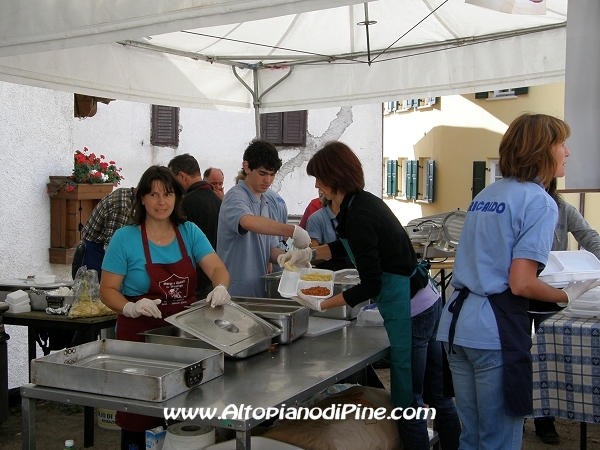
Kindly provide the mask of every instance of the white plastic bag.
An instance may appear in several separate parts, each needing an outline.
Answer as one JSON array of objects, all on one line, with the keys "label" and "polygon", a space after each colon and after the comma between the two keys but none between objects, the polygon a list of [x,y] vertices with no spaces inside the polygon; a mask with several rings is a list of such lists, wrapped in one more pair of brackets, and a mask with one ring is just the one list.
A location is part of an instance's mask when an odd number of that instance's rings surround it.
[{"label": "white plastic bag", "polygon": [[383,326],[383,319],[379,311],[376,303],[373,303],[362,308],[359,312],[357,319],[356,325],[359,326],[371,327],[376,326]]}]

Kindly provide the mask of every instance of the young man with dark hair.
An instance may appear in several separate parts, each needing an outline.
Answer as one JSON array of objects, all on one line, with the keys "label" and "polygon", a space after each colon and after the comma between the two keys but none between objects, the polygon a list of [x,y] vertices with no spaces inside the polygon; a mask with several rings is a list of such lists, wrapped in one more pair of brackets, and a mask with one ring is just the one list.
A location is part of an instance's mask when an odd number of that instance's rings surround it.
[{"label": "young man with dark hair", "polygon": [[235,296],[266,297],[265,283],[261,276],[267,273],[269,262],[276,263],[278,256],[284,252],[278,248],[278,236],[293,237],[296,247],[305,248],[311,243],[307,232],[298,226],[285,224],[270,218],[268,201],[264,195],[282,164],[275,147],[266,140],[254,140],[244,152],[242,170],[246,177],[225,194],[219,217],[217,253],[224,262],[231,276],[230,293]]}]

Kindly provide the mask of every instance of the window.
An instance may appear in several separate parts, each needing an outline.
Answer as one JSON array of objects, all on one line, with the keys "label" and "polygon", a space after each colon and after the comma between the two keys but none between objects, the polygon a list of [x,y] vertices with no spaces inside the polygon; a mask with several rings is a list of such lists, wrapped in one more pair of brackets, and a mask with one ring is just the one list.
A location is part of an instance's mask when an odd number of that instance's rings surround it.
[{"label": "window", "polygon": [[151,144],[160,146],[177,147],[179,143],[179,108],[159,105],[152,105],[151,132]]},{"label": "window", "polygon": [[497,159],[493,159],[489,161],[490,165],[489,174],[488,184],[491,184],[501,179],[502,177],[499,166],[499,160]]},{"label": "window", "polygon": [[260,115],[260,120],[261,136],[275,145],[282,146],[306,146],[306,133],[307,111],[302,111],[296,111],[277,113],[268,113]]},{"label": "window", "polygon": [[505,89],[483,92],[479,92],[475,94],[475,98],[478,99],[496,100],[503,99],[512,99],[516,98],[520,95],[528,94],[528,87],[520,87],[522,88]]}]

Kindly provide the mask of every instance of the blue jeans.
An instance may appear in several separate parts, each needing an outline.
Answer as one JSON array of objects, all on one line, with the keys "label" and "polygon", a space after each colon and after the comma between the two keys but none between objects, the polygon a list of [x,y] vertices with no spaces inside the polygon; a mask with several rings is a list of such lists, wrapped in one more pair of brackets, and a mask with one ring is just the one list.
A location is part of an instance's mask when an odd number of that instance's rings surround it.
[{"label": "blue jeans", "polygon": [[[459,446],[459,438],[461,430],[459,418],[452,398],[444,397],[443,392],[442,357],[442,343],[436,341],[438,324],[442,309],[441,298],[436,303],[426,310],[412,318],[412,354],[411,359],[414,400],[410,407],[423,407],[426,402],[429,407],[436,409],[435,421],[442,448],[446,450],[456,450]],[[405,420],[401,419],[398,423],[399,432],[404,448],[414,450],[430,450],[426,419]]]},{"label": "blue jeans", "polygon": [[[485,350],[459,346],[455,344],[451,352],[447,353],[452,376],[457,408],[463,427],[460,439],[460,450],[521,450],[524,416],[515,417],[506,415],[504,408],[503,391],[503,362],[501,350]],[[446,352],[449,345],[445,342]]]}]

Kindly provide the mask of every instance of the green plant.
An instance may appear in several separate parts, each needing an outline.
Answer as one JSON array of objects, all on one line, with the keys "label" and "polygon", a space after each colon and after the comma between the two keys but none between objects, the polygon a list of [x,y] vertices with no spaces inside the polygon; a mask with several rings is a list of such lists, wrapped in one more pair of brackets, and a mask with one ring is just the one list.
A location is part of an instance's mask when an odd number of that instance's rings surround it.
[{"label": "green plant", "polygon": [[52,196],[56,195],[59,190],[64,187],[66,192],[71,192],[75,189],[74,184],[87,184],[108,183],[118,185],[123,178],[119,172],[122,168],[117,168],[115,161],[111,160],[107,162],[104,155],[97,156],[94,152],[88,154],[89,149],[84,146],[83,151],[77,150],[74,155],[74,165],[72,175],[66,178],[66,182],[49,187],[47,192]]}]

